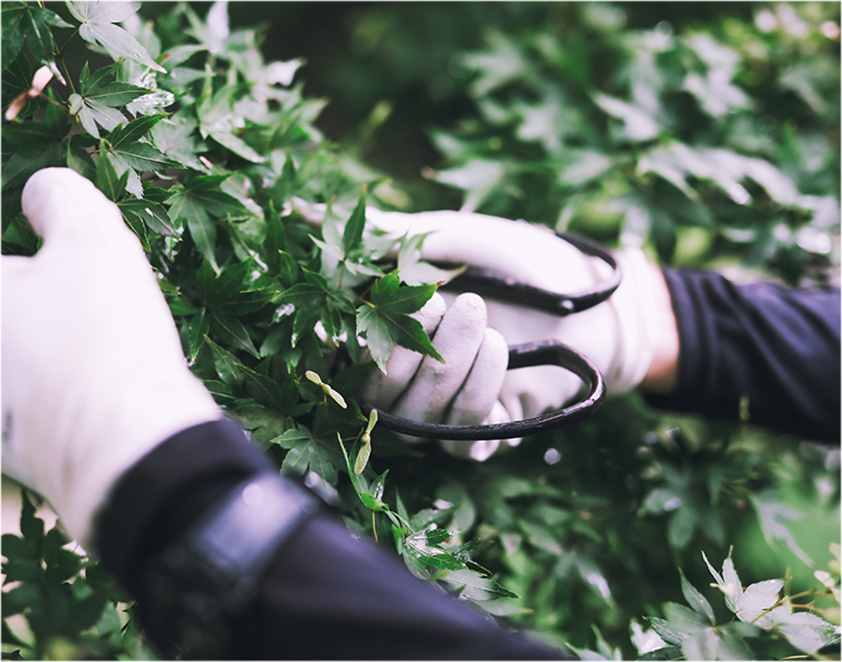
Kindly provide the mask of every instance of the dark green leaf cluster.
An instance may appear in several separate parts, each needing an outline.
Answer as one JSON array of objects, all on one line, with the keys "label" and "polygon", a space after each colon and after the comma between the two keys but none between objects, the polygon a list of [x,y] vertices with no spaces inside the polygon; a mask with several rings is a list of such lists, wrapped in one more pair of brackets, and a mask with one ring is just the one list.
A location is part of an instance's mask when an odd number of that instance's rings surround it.
[{"label": "dark green leaf cluster", "polygon": [[[46,532],[43,520],[37,516],[33,497],[23,490],[20,522],[20,535],[6,534],[2,536],[4,585],[3,600],[3,651],[15,651],[18,657],[37,659],[116,659],[117,655],[146,656],[150,651],[143,647],[133,625],[127,627],[125,613],[129,596],[93,562],[69,547],[70,540],[58,524]],[[21,639],[5,620],[24,613],[33,636],[33,642]]]}]

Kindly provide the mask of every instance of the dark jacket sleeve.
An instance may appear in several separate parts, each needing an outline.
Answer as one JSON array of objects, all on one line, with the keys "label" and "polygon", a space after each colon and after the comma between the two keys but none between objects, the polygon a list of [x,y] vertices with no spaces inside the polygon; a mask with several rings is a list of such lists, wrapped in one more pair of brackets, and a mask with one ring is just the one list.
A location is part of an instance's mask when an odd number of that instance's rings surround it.
[{"label": "dark jacket sleeve", "polygon": [[[219,656],[246,659],[567,659],[559,652],[506,629],[444,593],[440,588],[412,576],[398,557],[350,533],[327,507],[305,521],[276,551],[259,584],[259,590],[247,616],[239,621],[230,637],[235,648],[219,652]],[[103,563],[135,596],[141,616],[154,608],[147,570],[159,555],[179,540],[184,531],[245,478],[272,467],[265,456],[248,442],[243,432],[230,422],[218,421],[190,428],[164,442],[121,477],[98,521],[98,548]]]},{"label": "dark jacket sleeve", "polygon": [[739,421],[740,400],[746,398],[750,422],[811,440],[840,443],[840,294],[838,290],[794,289],[770,283],[737,286],[717,273],[680,270],[664,270],[678,325],[680,344],[678,384],[674,392],[667,396],[647,395],[647,401],[656,407]]}]

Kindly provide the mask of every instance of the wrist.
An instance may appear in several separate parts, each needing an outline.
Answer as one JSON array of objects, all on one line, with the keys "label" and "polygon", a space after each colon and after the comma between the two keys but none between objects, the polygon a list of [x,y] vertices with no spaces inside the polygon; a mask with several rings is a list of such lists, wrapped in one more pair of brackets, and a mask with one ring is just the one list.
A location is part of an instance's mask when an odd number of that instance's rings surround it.
[{"label": "wrist", "polygon": [[652,279],[653,290],[652,294],[654,305],[652,309],[653,325],[655,331],[654,355],[646,374],[640,384],[640,388],[645,392],[657,394],[667,394],[673,391],[677,383],[679,352],[679,335],[670,293],[661,269],[654,265],[650,265],[653,275]]}]

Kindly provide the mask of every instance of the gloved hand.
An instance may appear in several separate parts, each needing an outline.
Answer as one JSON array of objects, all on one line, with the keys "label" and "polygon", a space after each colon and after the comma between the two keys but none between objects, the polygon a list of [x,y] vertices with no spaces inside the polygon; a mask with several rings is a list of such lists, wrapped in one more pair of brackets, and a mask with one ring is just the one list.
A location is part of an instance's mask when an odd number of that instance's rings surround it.
[{"label": "gloved hand", "polygon": [[[436,293],[423,308],[413,315],[420,322],[445,363],[400,346],[395,346],[386,364],[386,374],[375,370],[361,390],[361,397],[375,407],[410,420],[457,425],[504,422],[511,420],[497,396],[505,378],[508,360],[508,346],[498,331],[486,327],[486,306],[482,298],[472,293],[465,293],[453,298],[449,308],[440,294]],[[520,440],[488,440],[473,442],[441,440],[443,447],[452,454],[481,461],[486,459],[501,447],[517,445]],[[401,434],[401,438],[411,444],[423,439]]]},{"label": "gloved hand", "polygon": [[[513,304],[486,299],[488,326],[500,332],[508,345],[554,339],[570,346],[590,359],[605,377],[607,394],[617,394],[637,386],[646,375],[654,358],[665,307],[669,308],[668,294],[660,274],[639,249],[626,249],[616,254],[624,273],[621,285],[608,300],[586,311],[563,317]],[[545,227],[480,214],[446,211],[409,214],[367,208],[367,222],[396,239],[403,236],[426,234],[421,251],[423,259],[488,268],[528,285],[568,295],[586,290],[609,277],[610,267],[598,258],[589,257]],[[576,394],[582,384],[577,376],[553,365],[507,371],[497,397],[493,418],[482,422],[498,422],[534,417],[550,409],[560,408]],[[518,444],[518,439],[505,442],[444,442],[445,447],[461,457],[488,458],[495,443],[501,449]],[[324,209],[301,202],[295,207],[310,223],[319,224]],[[490,380],[471,396],[479,400],[490,396],[498,385]],[[423,420],[424,401],[418,401],[416,420]],[[453,294],[443,293],[446,300],[453,301]],[[483,444],[478,452],[473,444]]]},{"label": "gloved hand", "polygon": [[138,240],[123,222],[119,210],[86,179],[69,169],[47,168],[32,175],[22,194],[23,211],[44,241],[41,250],[32,257],[2,257],[2,471],[44,495],[59,514],[69,533],[88,549],[92,547],[94,518],[121,474],[166,438],[192,425],[221,418],[221,412],[204,386],[188,371],[172,317]]},{"label": "gloved hand", "polygon": [[[447,211],[406,214],[368,209],[367,220],[395,237],[429,233],[422,245],[422,259],[485,267],[527,284],[563,294],[573,294],[588,289],[607,278],[611,268],[600,259],[588,256],[544,227],[478,214]],[[572,347],[589,358],[604,375],[608,394],[617,394],[637,386],[646,374],[654,355],[657,280],[655,269],[639,249],[626,249],[615,255],[623,268],[623,283],[606,301],[588,310],[564,317],[513,304],[487,300],[488,325],[501,333],[509,345],[554,338]],[[556,367],[538,367],[507,372],[499,398],[513,419],[535,416],[550,408],[558,408],[575,395],[580,386],[579,378]]]},{"label": "gloved hand", "polygon": [[[488,268],[526,284],[565,294],[573,294],[588,289],[607,278],[611,268],[600,259],[588,256],[544,227],[478,214],[447,211],[406,214],[368,209],[367,220],[395,237],[429,233],[422,244],[422,257],[427,260],[448,262]],[[625,249],[616,255],[623,269],[623,282],[608,300],[588,310],[564,317],[513,304],[487,300],[488,325],[501,333],[509,345],[554,338],[572,347],[589,358],[604,375],[608,394],[620,393],[638,385],[647,372],[654,356],[657,281],[655,269],[639,249]],[[558,408],[575,395],[580,386],[579,378],[559,368],[544,366],[511,371],[505,377],[500,400],[513,419],[535,416],[550,408]]]}]

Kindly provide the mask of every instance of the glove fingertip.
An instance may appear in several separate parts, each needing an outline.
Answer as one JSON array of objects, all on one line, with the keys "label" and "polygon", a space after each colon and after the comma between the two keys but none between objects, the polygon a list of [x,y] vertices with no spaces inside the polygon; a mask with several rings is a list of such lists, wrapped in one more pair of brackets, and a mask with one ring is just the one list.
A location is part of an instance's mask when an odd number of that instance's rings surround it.
[{"label": "glove fingertip", "polygon": [[94,227],[101,222],[112,224],[111,216],[115,221],[120,221],[120,211],[94,185],[91,181],[69,168],[50,167],[39,170],[30,177],[23,190],[21,202],[23,211],[38,234],[45,239],[56,230],[75,230]]}]

